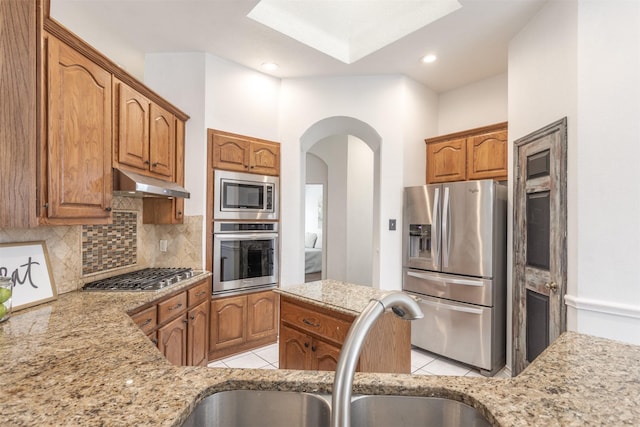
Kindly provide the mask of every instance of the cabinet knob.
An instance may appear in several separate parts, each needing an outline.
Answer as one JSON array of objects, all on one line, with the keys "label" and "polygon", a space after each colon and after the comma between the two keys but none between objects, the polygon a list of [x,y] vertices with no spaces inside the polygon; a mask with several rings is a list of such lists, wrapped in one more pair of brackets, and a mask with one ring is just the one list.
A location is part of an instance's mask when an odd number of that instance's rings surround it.
[{"label": "cabinet knob", "polygon": [[158,344],[158,340],[155,338],[150,341],[154,342],[152,343],[157,346]]},{"label": "cabinet knob", "polygon": [[154,163],[153,162],[152,167],[157,167],[158,165],[157,161],[156,163]]},{"label": "cabinet knob", "polygon": [[312,346],[311,348],[312,352],[315,352],[316,350],[316,346]]},{"label": "cabinet knob", "polygon": [[309,343],[307,342],[305,342],[304,345],[305,348],[308,348],[309,347]]},{"label": "cabinet knob", "polygon": [[107,207],[106,206],[105,211],[110,212],[112,211],[112,208],[111,207]]},{"label": "cabinet knob", "polygon": [[148,164],[146,165],[150,164],[150,161],[149,160],[144,160],[144,164]]},{"label": "cabinet knob", "polygon": [[186,318],[182,321],[186,324],[190,323],[189,322],[189,319],[187,318]]}]

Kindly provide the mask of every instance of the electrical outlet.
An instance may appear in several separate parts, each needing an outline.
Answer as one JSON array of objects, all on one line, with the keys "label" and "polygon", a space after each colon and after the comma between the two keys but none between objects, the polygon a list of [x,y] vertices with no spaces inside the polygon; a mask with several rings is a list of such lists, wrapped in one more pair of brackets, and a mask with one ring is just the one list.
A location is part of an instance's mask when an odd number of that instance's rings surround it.
[{"label": "electrical outlet", "polygon": [[167,252],[167,240],[162,239],[159,241],[160,247],[160,251],[163,252]]},{"label": "electrical outlet", "polygon": [[396,230],[396,219],[389,219],[389,230],[394,231]]}]

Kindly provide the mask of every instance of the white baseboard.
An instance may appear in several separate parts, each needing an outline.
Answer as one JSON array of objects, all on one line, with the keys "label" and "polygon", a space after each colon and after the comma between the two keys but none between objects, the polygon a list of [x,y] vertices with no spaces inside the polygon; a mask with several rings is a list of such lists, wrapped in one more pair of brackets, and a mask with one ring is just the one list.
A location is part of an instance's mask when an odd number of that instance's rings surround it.
[{"label": "white baseboard", "polygon": [[636,305],[623,304],[606,301],[592,299],[572,296],[573,295],[565,295],[565,304],[579,311],[588,311],[610,315],[629,318],[640,319],[640,306]]}]

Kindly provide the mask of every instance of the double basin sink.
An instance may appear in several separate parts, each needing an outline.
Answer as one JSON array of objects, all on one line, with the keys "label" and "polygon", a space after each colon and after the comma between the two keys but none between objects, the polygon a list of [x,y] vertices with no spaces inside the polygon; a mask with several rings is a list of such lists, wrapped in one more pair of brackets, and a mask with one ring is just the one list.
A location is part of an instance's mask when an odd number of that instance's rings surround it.
[{"label": "double basin sink", "polygon": [[[204,399],[195,409],[182,427],[211,426],[217,427],[226,426],[250,426],[273,427],[278,426],[329,427],[331,422],[331,396],[299,392],[236,390],[216,393]],[[351,406],[351,427],[392,426],[396,427],[413,426],[491,426],[479,411],[466,404],[445,398],[386,395],[353,396]]]}]

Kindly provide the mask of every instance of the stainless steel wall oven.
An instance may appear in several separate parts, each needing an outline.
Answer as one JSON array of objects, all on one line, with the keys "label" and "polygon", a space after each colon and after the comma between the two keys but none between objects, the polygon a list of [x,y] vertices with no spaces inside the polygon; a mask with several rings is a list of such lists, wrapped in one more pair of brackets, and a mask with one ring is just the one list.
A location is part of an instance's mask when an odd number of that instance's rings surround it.
[{"label": "stainless steel wall oven", "polygon": [[227,222],[215,221],[214,225],[213,244],[213,295],[226,295],[251,290],[275,288],[278,280],[278,223],[272,222],[259,223],[255,222]]}]

